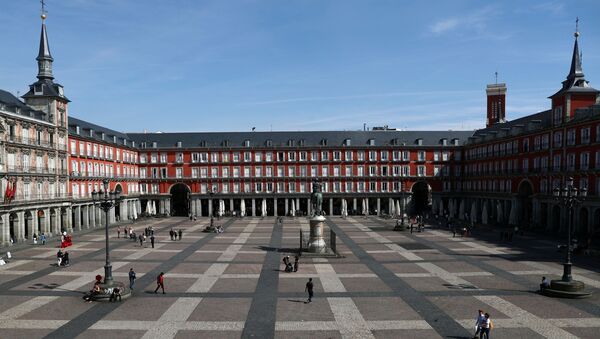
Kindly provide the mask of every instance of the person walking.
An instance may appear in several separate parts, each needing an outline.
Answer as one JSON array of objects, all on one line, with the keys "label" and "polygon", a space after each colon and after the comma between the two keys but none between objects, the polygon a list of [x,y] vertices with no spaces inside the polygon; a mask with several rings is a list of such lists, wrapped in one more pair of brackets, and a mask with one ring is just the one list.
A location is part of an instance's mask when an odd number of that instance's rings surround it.
[{"label": "person walking", "polygon": [[306,283],[305,292],[308,292],[308,298],[307,303],[311,303],[312,302],[312,298],[314,294],[313,291],[313,285],[312,278],[309,278],[309,281]]},{"label": "person walking", "polygon": [[134,286],[136,278],[136,274],[132,267],[130,270],[128,274],[129,276],[129,287],[132,291]]},{"label": "person walking", "polygon": [[481,329],[479,335],[479,339],[489,339],[490,334],[490,330],[493,328],[493,324],[490,318],[490,317],[489,313],[484,313],[484,318],[481,322]]},{"label": "person walking", "polygon": [[155,240],[155,238],[153,234],[150,236],[151,246],[153,248],[154,248]]},{"label": "person walking", "polygon": [[299,257],[297,254],[295,257],[293,272],[297,272],[298,271],[299,261]]},{"label": "person walking", "polygon": [[473,339],[477,339],[479,334],[481,331],[481,323],[485,320],[485,316],[483,311],[482,310],[478,310],[478,313],[475,320],[476,320],[475,327],[475,333]]},{"label": "person walking", "polygon": [[157,286],[154,292],[156,294],[160,287],[161,290],[162,288],[162,293],[165,294],[164,287],[164,274],[162,271],[157,277]]},{"label": "person walking", "polygon": [[117,231],[118,238],[120,238],[121,228],[122,227],[118,226]]},{"label": "person walking", "polygon": [[179,240],[183,239],[182,238],[182,229],[179,229],[178,234]]},{"label": "person walking", "polygon": [[143,239],[143,234],[140,233],[139,237],[138,238],[140,243],[140,247],[144,246],[143,245],[143,243],[144,237]]},{"label": "person walking", "polygon": [[44,245],[46,244],[46,235],[43,233],[41,233],[40,240],[43,246]]},{"label": "person walking", "polygon": [[171,241],[172,240],[174,240],[175,232],[171,227],[170,234]]}]

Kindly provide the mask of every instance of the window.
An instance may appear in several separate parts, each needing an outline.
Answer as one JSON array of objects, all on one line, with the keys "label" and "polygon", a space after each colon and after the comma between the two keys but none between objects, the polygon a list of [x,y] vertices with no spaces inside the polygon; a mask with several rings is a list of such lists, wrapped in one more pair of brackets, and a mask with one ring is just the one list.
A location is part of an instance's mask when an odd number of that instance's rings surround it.
[{"label": "window", "polygon": [[523,139],[523,152],[529,152],[529,140],[530,139],[527,138]]},{"label": "window", "polygon": [[364,168],[363,166],[359,166],[357,167],[358,173],[357,175],[362,177],[363,175],[364,177]]},{"label": "window", "polygon": [[369,161],[377,161],[377,152],[375,151],[369,151]]},{"label": "window", "polygon": [[318,167],[314,165],[312,166],[311,167],[311,177],[317,177],[318,175]]},{"label": "window", "polygon": [[572,153],[567,155],[567,170],[571,171],[575,170],[575,161],[576,157],[575,154]]},{"label": "window", "polygon": [[303,151],[299,153],[299,157],[300,161],[307,161],[307,153],[304,151]]},{"label": "window", "polygon": [[553,171],[560,171],[561,167],[561,156],[559,155],[554,155],[553,160]]},{"label": "window", "polygon": [[240,160],[240,153],[238,152],[234,152],[233,155],[233,162],[239,162]]},{"label": "window", "polygon": [[562,106],[557,106],[559,107],[555,107],[553,111],[553,124],[556,125],[560,125],[562,122]]},{"label": "window", "polygon": [[254,157],[254,161],[257,162],[261,162],[262,160],[262,152],[258,152],[260,151],[256,152],[255,151]]},{"label": "window", "polygon": [[410,159],[410,151],[402,151],[402,160],[405,161],[409,161]]},{"label": "window", "polygon": [[244,152],[244,162],[250,162],[252,160],[252,156],[251,152]]},{"label": "window", "polygon": [[440,161],[440,152],[437,152],[437,151],[433,153],[433,161]]},{"label": "window", "polygon": [[358,151],[357,154],[357,160],[360,161],[364,161],[365,159],[365,155],[364,151]]},{"label": "window", "polygon": [[590,128],[588,127],[581,129],[581,142],[582,144],[586,144],[590,143]]},{"label": "window", "polygon": [[321,160],[324,161],[329,161],[329,152],[327,151],[322,151],[321,154]]},{"label": "window", "polygon": [[340,166],[334,166],[333,169],[333,176],[335,177],[339,177],[340,175]]},{"label": "window", "polygon": [[221,154],[222,162],[226,163],[229,162],[229,154],[228,152],[224,152],[222,153]]},{"label": "window", "polygon": [[346,151],[345,154],[345,160],[348,161],[352,161],[353,159],[353,152],[351,151]]},{"label": "window", "polygon": [[376,176],[377,174],[377,167],[373,165],[374,166],[369,166],[369,176]]},{"label": "window", "polygon": [[575,145],[576,137],[576,131],[575,129],[571,129],[567,131],[567,145],[571,146],[574,145]]},{"label": "window", "polygon": [[339,151],[333,151],[333,160],[336,161],[341,161],[341,152]]},{"label": "window", "polygon": [[271,167],[266,167],[265,170],[265,176],[268,177],[272,177],[273,175],[273,168]]},{"label": "window", "polygon": [[558,131],[556,132],[554,132],[554,147],[562,147],[562,132]]},{"label": "window", "polygon": [[322,174],[321,174],[323,177],[327,177],[328,175],[328,166],[322,166]]},{"label": "window", "polygon": [[192,178],[198,178],[198,168],[192,168]]},{"label": "window", "polygon": [[233,177],[236,178],[240,177],[240,168],[238,167],[234,167],[233,170]]},{"label": "window", "polygon": [[255,167],[255,177],[262,177],[262,167]]},{"label": "window", "polygon": [[425,161],[426,157],[426,152],[424,151],[418,151],[418,156],[417,160],[420,161]]},{"label": "window", "polygon": [[176,178],[182,178],[183,176],[183,169],[181,168],[176,168]]},{"label": "window", "polygon": [[273,156],[272,152],[269,152],[265,153],[265,161],[268,162],[272,162],[273,160]]},{"label": "window", "polygon": [[589,167],[589,154],[588,152],[584,152],[580,154],[580,169],[583,170],[587,170]]},{"label": "window", "polygon": [[380,153],[381,161],[388,161],[389,153],[388,151],[381,151]]},{"label": "window", "polygon": [[250,167],[246,166],[244,168],[244,177],[247,178],[251,177],[250,169],[251,169]]},{"label": "window", "polygon": [[351,177],[352,175],[352,167],[350,166],[346,166],[345,171],[345,176],[347,177]]},{"label": "window", "polygon": [[417,174],[420,178],[421,177],[426,175],[426,167],[422,165],[419,165],[417,169]]},{"label": "window", "polygon": [[292,151],[290,152],[288,152],[288,161],[296,161],[296,152]]}]

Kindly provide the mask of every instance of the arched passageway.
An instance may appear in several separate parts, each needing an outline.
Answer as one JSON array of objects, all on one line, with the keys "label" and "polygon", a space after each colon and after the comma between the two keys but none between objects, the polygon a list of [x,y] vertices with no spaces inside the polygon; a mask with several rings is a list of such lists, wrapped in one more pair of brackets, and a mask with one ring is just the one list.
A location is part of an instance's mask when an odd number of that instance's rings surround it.
[{"label": "arched passageway", "polygon": [[431,188],[427,182],[423,181],[419,181],[414,184],[411,189],[412,195],[412,214],[419,215],[429,211],[431,207]]},{"label": "arched passageway", "polygon": [[519,215],[519,220],[521,227],[526,228],[530,228],[532,223],[532,217],[533,205],[531,197],[533,193],[533,188],[530,182],[524,179],[519,186],[518,196],[520,208]]},{"label": "arched passageway", "polygon": [[190,190],[188,186],[182,183],[179,183],[172,186],[170,190],[171,198],[171,216],[189,216],[189,201]]}]

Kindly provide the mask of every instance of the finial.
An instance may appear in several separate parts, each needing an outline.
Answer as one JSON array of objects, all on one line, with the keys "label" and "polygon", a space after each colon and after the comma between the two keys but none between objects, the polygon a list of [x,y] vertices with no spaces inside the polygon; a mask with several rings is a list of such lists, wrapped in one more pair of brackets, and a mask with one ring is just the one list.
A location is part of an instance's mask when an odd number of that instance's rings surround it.
[{"label": "finial", "polygon": [[46,16],[47,11],[45,9],[45,0],[40,0],[41,6],[41,18],[43,22],[46,19],[47,15]]},{"label": "finial", "polygon": [[576,17],[576,30],[574,34],[574,37],[577,39],[579,36],[580,35],[578,27],[579,19],[580,18]]}]

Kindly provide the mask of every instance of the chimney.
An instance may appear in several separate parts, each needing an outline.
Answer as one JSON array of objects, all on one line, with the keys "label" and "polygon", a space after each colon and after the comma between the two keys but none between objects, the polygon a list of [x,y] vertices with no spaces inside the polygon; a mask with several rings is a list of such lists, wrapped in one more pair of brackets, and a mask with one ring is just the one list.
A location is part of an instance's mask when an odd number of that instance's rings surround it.
[{"label": "chimney", "polygon": [[487,116],[486,127],[490,127],[498,123],[504,123],[506,120],[505,116],[506,100],[506,93],[507,89],[505,83],[487,85],[486,91],[487,97]]}]

